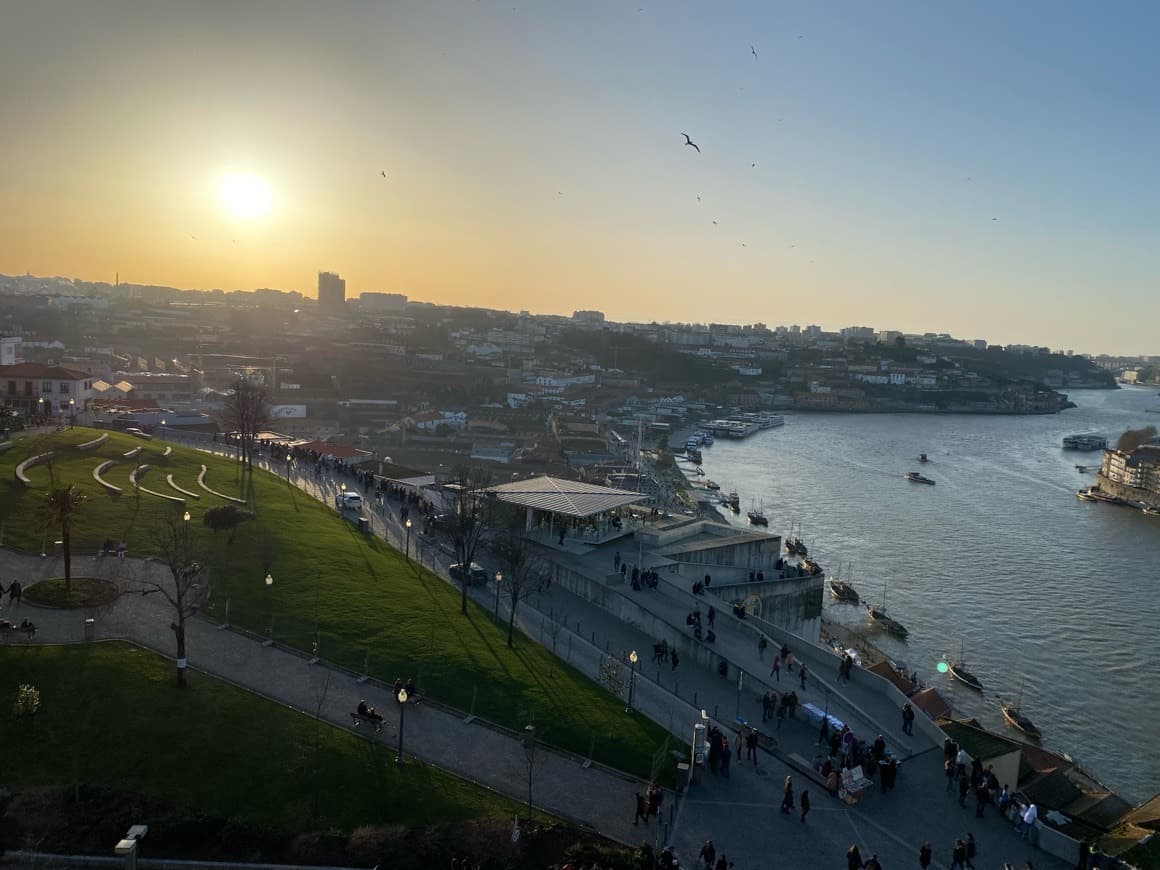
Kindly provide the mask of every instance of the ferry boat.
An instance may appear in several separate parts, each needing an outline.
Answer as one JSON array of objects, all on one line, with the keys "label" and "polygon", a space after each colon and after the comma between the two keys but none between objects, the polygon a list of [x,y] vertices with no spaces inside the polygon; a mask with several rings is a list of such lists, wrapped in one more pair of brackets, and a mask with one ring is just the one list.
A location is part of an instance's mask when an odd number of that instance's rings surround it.
[{"label": "ferry boat", "polygon": [[935,485],[935,481],[917,472],[911,471],[912,472],[907,472],[905,476],[909,481],[919,483],[931,485]]},{"label": "ferry boat", "polygon": [[760,509],[754,509],[747,512],[747,517],[750,524],[762,526],[768,526],[768,519]]},{"label": "ferry boat", "polygon": [[1063,448],[1084,451],[1093,451],[1106,450],[1108,445],[1107,439],[1101,435],[1095,434],[1077,434],[1064,437],[1062,442]]}]

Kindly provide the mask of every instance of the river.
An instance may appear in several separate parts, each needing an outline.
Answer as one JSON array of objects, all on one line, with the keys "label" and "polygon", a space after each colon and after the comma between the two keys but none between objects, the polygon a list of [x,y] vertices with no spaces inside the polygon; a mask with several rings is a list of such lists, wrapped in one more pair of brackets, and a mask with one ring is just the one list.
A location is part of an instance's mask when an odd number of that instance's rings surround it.
[{"label": "river", "polygon": [[[1069,396],[1079,407],[1048,416],[786,414],[786,426],[739,441],[720,440],[704,450],[704,471],[726,491],[739,491],[743,510],[762,502],[772,530],[785,535],[794,522],[828,574],[852,561],[854,585],[864,598],[880,604],[885,591],[888,612],[911,631],[905,644],[877,631],[874,643],[914,668],[962,714],[977,717],[985,726],[1003,730],[997,699],[1021,696],[1024,710],[1044,732],[1043,746],[1070,754],[1091,773],[1130,800],[1141,800],[1160,790],[1160,754],[1152,751],[1160,727],[1152,717],[1160,708],[1160,681],[1152,669],[1160,643],[1160,519],[1126,508],[1077,500],[1075,489],[1094,482],[1094,473],[1079,474],[1076,463],[1098,467],[1101,454],[1061,450],[1063,435],[1098,431],[1113,441],[1125,429],[1160,423],[1157,389],[1140,387],[1111,391],[1071,391]],[[948,655],[957,659],[961,650],[986,691],[981,695],[936,672],[936,664]],[[865,611],[826,597],[826,616],[845,625],[866,627]],[[935,487],[911,483],[902,475],[916,469],[935,480]],[[931,459],[923,467],[914,459],[922,451]]]}]

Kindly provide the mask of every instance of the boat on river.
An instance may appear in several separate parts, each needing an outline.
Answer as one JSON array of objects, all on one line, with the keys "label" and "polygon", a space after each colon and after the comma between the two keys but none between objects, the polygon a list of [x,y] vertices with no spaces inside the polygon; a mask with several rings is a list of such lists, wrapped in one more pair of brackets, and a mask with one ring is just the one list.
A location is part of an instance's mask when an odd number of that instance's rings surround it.
[{"label": "boat on river", "polygon": [[958,661],[948,661],[948,668],[949,672],[953,678],[958,680],[974,690],[979,691],[983,691],[983,686],[980,680],[967,669],[965,661],[965,657],[961,648],[960,657]]},{"label": "boat on river", "polygon": [[908,631],[901,623],[889,616],[886,612],[886,595],[887,591],[886,584],[884,584],[882,605],[877,607],[867,602],[864,606],[867,611],[868,617],[873,624],[883,629],[892,635],[901,639],[906,639]]},{"label": "boat on river", "polygon": [[756,508],[748,511],[747,516],[749,523],[753,525],[764,526],[768,526],[768,519],[760,508]]},{"label": "boat on river", "polygon": [[908,481],[931,485],[935,485],[935,481],[919,473],[919,472],[912,471],[906,473],[905,477]]},{"label": "boat on river", "polygon": [[1015,703],[1000,702],[1000,710],[1005,721],[1011,726],[1030,738],[1037,740],[1041,738],[1041,730],[1022,712],[1021,703],[1023,691],[1023,685],[1021,684],[1019,696]]},{"label": "boat on river", "polygon": [[[857,592],[848,580],[843,580],[836,575],[829,579],[828,586],[831,595],[838,601],[856,604],[860,603],[860,598]],[[852,564],[847,574],[852,578]]]}]

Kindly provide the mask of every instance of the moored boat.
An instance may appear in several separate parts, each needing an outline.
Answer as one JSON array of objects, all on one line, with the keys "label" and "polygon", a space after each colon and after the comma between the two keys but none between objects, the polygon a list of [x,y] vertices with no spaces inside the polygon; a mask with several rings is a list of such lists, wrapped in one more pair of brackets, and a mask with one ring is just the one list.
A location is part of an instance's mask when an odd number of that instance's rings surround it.
[{"label": "moored boat", "polygon": [[901,639],[905,639],[908,635],[908,631],[901,623],[887,615],[884,609],[876,607],[867,603],[865,606],[870,620],[876,625],[891,634]]},{"label": "moored boat", "polygon": [[829,579],[829,589],[832,596],[839,601],[858,604],[860,600],[858,593],[849,583],[836,578]]},{"label": "moored boat", "polygon": [[752,525],[768,526],[768,519],[760,509],[749,510],[747,514],[748,520]]},{"label": "moored boat", "polygon": [[981,681],[968,670],[963,663],[948,662],[948,669],[951,676],[969,687],[978,691],[982,691],[983,687]]},{"label": "moored boat", "polygon": [[1007,723],[1027,736],[1039,740],[1042,735],[1038,727],[1023,713],[1018,705],[1001,702],[1000,709],[1004,719]]}]

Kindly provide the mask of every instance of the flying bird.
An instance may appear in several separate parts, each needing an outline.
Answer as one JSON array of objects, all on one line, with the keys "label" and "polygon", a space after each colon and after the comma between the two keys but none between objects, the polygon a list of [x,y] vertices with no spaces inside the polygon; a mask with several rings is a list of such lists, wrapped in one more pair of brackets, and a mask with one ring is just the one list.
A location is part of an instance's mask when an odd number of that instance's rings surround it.
[{"label": "flying bird", "polygon": [[716,220],[714,220],[712,221],[713,225],[718,225],[718,221]]},{"label": "flying bird", "polygon": [[999,219],[996,217],[992,217],[991,221],[996,221]]},{"label": "flying bird", "polygon": [[693,147],[699,154],[700,152],[699,146],[691,140],[690,136],[686,133],[681,133],[686,139],[685,145]]},{"label": "flying bird", "polygon": [[755,49],[755,47],[751,44],[750,49],[751,47],[751,54],[754,56],[755,60],[758,59],[758,54]]},{"label": "flying bird", "polygon": [[756,167],[756,163],[754,162],[755,163],[751,163],[751,168],[755,168]]},{"label": "flying bird", "polygon": [[192,240],[196,241],[200,240],[195,236],[191,234],[190,233],[189,238]]},{"label": "flying bird", "polygon": [[698,202],[701,202],[701,196],[698,195],[696,198]]},{"label": "flying bird", "polygon": [[383,178],[387,178],[387,175],[385,171],[381,171],[381,173],[380,173]]}]

